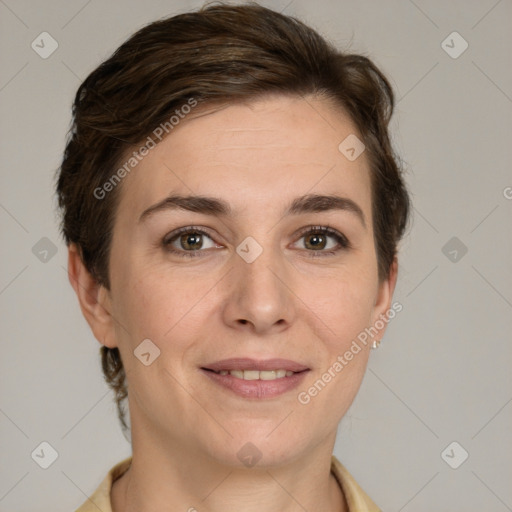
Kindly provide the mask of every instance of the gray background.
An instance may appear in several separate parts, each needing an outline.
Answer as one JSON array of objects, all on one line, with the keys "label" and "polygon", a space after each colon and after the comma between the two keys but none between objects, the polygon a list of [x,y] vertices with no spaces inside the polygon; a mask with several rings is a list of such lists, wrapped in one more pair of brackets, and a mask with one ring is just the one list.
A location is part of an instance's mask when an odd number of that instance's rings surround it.
[{"label": "gray background", "polygon": [[[323,1],[288,0],[260,3],[302,18],[342,48],[369,54],[391,77],[399,100],[393,126],[394,142],[406,165],[415,207],[413,226],[401,249],[401,272],[395,299],[403,303],[403,311],[393,320],[379,350],[373,351],[365,381],[353,406],[340,425],[335,453],[384,511],[512,511],[511,460],[512,415],[511,354],[512,307],[511,236],[512,184],[512,75],[511,71],[512,7],[510,0],[454,1]],[[88,328],[66,276],[66,250],[58,234],[52,176],[59,164],[70,119],[70,105],[79,82],[134,31],[153,19],[199,7],[202,1],[45,1],[0,0],[1,75],[0,84],[0,148],[2,160],[0,199],[1,254],[0,305],[2,316],[0,372],[0,511],[72,511],[95,489],[110,467],[131,453],[118,424],[112,398],[101,377],[97,343]],[[42,31],[48,31],[60,46],[48,59],[42,59],[30,46]],[[43,440],[53,445],[59,456],[45,471],[30,456]],[[449,57],[441,43],[456,30],[470,46],[457,58]],[[440,455],[453,440],[461,445],[445,451],[445,459],[457,466],[465,449],[470,457],[455,470]],[[462,40],[447,38],[452,52],[460,52]],[[43,253],[54,245],[57,253]]]}]

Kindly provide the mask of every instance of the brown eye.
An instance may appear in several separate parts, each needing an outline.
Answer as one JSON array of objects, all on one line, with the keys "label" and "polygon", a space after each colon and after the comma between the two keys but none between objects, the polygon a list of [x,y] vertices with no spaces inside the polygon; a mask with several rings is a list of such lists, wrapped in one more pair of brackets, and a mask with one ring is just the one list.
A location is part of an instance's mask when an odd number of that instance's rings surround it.
[{"label": "brown eye", "polygon": [[304,237],[306,241],[305,244],[306,248],[315,250],[324,249],[327,243],[327,238],[324,234],[314,233],[313,234],[309,234]]},{"label": "brown eye", "polygon": [[190,250],[197,250],[202,248],[203,243],[201,237],[204,235],[197,233],[190,233],[184,234],[179,236],[179,243],[183,249]]},{"label": "brown eye", "polygon": [[301,239],[304,239],[303,248],[310,252],[314,252],[319,253],[316,255],[330,255],[334,254],[340,250],[351,248],[347,238],[337,231],[327,226],[313,226],[315,227],[310,227],[301,235]]},{"label": "brown eye", "polygon": [[191,227],[185,227],[169,234],[162,241],[162,245],[166,251],[183,256],[193,257],[196,256],[200,256],[204,249],[218,247],[209,235],[203,230]]}]

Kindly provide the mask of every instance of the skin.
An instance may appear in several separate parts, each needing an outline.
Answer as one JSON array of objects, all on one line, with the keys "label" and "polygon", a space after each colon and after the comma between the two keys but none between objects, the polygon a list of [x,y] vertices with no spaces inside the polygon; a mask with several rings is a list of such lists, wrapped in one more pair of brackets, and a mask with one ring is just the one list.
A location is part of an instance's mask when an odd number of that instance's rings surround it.
[{"label": "skin", "polygon": [[[351,119],[325,99],[270,96],[247,104],[233,105],[184,119],[123,181],[110,254],[110,290],[98,285],[83,266],[75,246],[69,248],[69,275],[83,312],[96,338],[108,347],[119,347],[127,375],[132,436],[133,460],[130,470],[112,486],[112,505],[115,512],[166,510],[252,511],[347,510],[344,496],[329,469],[338,425],[354,399],[366,370],[370,343],[305,406],[297,401],[298,392],[306,390],[349,348],[353,340],[390,308],[397,272],[396,259],[386,280],[379,281],[373,231],[370,176],[365,152],[352,163],[337,149],[341,141],[357,131]],[[199,369],[208,363],[229,357],[287,358],[307,365],[311,369],[299,388],[278,397],[263,400],[243,398],[213,383]],[[170,194],[201,194],[226,200],[235,215],[222,217],[176,209],[160,211],[139,222],[141,213]],[[353,211],[337,210],[283,216],[284,209],[298,196],[314,193],[346,197],[358,204],[364,215],[366,226]],[[161,241],[176,228],[193,225],[208,231],[198,257],[187,258],[168,252]],[[328,234],[320,249],[310,248],[314,235],[299,233],[300,228],[329,225],[347,237],[351,248],[343,248]],[[132,353],[146,337],[161,349],[160,357],[145,367]],[[250,235],[264,250],[254,262],[248,263],[235,252],[238,245]],[[249,441],[261,452],[261,460],[251,469],[242,464],[236,453]],[[177,238],[172,247],[185,253],[186,249]],[[375,337],[381,340],[385,327]]]}]

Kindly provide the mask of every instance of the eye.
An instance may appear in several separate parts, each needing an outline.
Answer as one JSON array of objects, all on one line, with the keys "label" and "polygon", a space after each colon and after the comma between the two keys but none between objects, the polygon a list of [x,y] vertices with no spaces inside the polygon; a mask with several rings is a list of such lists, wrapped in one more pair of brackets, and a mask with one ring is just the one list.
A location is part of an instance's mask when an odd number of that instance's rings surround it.
[{"label": "eye", "polygon": [[301,232],[301,239],[304,240],[302,247],[310,252],[315,252],[319,254],[311,254],[312,257],[331,255],[335,254],[341,250],[350,248],[350,244],[347,238],[338,231],[327,226],[310,226]]},{"label": "eye", "polygon": [[[196,257],[201,256],[205,249],[219,248],[223,247],[215,243],[208,233],[199,227],[189,226],[176,230],[165,236],[162,242],[164,249],[169,252],[184,257]],[[347,238],[342,234],[336,230],[328,226],[309,226],[301,230],[300,239],[304,240],[302,249],[306,250],[312,257],[333,255],[340,251],[351,247]],[[209,240],[205,244],[205,239]]]},{"label": "eye", "polygon": [[[191,226],[181,228],[169,234],[163,239],[162,243],[166,251],[185,257],[195,257],[200,255],[201,250],[218,247],[209,235],[204,230]],[[210,241],[205,244],[205,238]]]}]

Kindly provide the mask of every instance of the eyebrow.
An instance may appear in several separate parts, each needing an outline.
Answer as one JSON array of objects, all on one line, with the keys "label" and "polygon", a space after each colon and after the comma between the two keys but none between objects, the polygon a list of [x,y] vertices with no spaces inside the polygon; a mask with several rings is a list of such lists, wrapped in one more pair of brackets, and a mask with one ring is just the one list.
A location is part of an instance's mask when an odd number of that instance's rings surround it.
[{"label": "eyebrow", "polygon": [[[140,223],[152,215],[160,211],[181,209],[192,212],[215,216],[221,216],[226,217],[233,216],[233,210],[227,201],[212,197],[195,195],[182,196],[184,195],[170,195],[162,200],[143,211],[139,219]],[[294,199],[285,211],[284,215],[298,215],[308,213],[316,213],[336,210],[346,211],[355,214],[366,229],[366,222],[364,214],[360,206],[351,199],[333,195],[329,195],[307,194]]]}]

